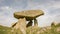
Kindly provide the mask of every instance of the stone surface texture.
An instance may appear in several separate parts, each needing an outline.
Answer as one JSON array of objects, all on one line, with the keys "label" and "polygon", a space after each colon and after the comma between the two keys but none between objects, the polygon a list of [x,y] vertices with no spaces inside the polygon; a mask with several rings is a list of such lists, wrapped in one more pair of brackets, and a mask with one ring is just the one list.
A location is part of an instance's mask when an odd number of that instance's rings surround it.
[{"label": "stone surface texture", "polygon": [[25,18],[21,18],[19,19],[18,20],[18,21],[14,27],[12,28],[17,29],[18,29],[24,34],[26,34],[26,19]]},{"label": "stone surface texture", "polygon": [[23,18],[23,17],[27,18],[31,18],[29,19],[34,18],[35,18],[39,16],[44,14],[42,10],[25,10],[27,11],[16,12],[14,13],[14,17],[20,19],[18,18]]}]

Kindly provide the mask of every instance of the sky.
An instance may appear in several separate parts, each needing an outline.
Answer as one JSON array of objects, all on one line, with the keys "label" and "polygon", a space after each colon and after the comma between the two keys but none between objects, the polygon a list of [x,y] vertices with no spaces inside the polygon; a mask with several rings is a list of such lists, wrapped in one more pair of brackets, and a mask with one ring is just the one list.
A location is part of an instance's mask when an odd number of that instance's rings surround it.
[{"label": "sky", "polygon": [[17,22],[19,20],[15,18],[14,17],[13,13],[15,12],[27,10],[35,10],[39,9],[43,11],[44,11],[44,15],[40,16],[37,18],[38,22],[38,26],[41,27],[50,26],[52,22],[54,22],[59,23],[60,21],[59,22],[60,18],[60,0],[0,0],[0,25],[11,27],[11,24]]}]

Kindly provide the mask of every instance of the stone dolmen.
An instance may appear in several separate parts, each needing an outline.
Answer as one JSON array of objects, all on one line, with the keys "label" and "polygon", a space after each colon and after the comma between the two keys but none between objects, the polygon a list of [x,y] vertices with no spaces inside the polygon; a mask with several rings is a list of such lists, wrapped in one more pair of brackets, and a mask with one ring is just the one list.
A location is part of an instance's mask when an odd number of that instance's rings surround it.
[{"label": "stone dolmen", "polygon": [[[31,20],[34,20],[34,26],[38,26],[38,23],[36,18],[44,14],[45,13],[41,10],[24,10],[26,11],[16,12],[14,13],[14,17],[18,19],[18,23],[17,21],[13,26],[12,24],[12,27],[19,28],[20,27],[22,29],[24,29],[20,31],[22,31],[24,30],[25,31],[26,29],[26,27],[32,26],[33,21]],[[27,25],[26,22],[28,21],[29,21]]]},{"label": "stone dolmen", "polygon": [[42,10],[25,10],[27,11],[16,12],[14,13],[14,17],[18,19],[25,18],[26,20],[27,21],[31,21],[25,26],[29,27],[27,26],[32,26],[32,21],[33,19],[35,24],[33,25],[38,25],[36,18],[44,14]]}]

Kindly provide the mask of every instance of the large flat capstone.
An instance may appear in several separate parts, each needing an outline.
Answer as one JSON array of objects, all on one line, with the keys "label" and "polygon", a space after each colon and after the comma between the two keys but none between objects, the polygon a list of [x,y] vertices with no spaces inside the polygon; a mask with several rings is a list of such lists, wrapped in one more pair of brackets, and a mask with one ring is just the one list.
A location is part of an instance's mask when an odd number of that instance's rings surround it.
[{"label": "large flat capstone", "polygon": [[41,10],[27,10],[25,11],[15,12],[14,15],[15,18],[19,19],[20,18],[24,18],[24,17],[28,20],[32,20],[32,19],[42,15],[45,13]]}]

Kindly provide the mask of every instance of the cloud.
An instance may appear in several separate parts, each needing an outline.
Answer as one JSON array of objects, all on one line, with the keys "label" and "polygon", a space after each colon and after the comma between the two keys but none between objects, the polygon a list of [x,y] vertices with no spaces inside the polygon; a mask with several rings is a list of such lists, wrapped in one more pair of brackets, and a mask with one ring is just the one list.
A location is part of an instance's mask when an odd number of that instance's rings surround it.
[{"label": "cloud", "polygon": [[12,15],[13,11],[13,9],[11,7],[7,6],[2,6],[0,9],[0,15],[4,15],[7,16]]},{"label": "cloud", "polygon": [[13,9],[8,6],[2,6],[0,9],[4,11],[6,10],[10,10]]},{"label": "cloud", "polygon": [[56,0],[31,0],[29,1],[28,2],[28,8],[32,8],[37,6],[40,5],[38,6],[43,7],[47,9],[48,9],[52,7],[55,8],[53,7],[58,8],[60,7],[60,2],[58,0],[54,1]]},{"label": "cloud", "polygon": [[52,17],[55,18],[53,20],[58,23],[60,23],[60,14],[58,14]]},{"label": "cloud", "polygon": [[4,17],[0,17],[0,25],[11,27],[11,24],[17,22],[17,19],[11,17],[3,16]]},{"label": "cloud", "polygon": [[0,25],[9,26],[11,26],[12,22],[16,21],[15,22],[18,20],[14,18],[13,15],[13,13],[16,11],[14,9],[8,6],[2,6],[0,9]]},{"label": "cloud", "polygon": [[44,16],[41,16],[37,18],[38,22],[38,26],[43,27],[50,26],[53,21],[53,18],[51,16],[47,15],[42,15]]},{"label": "cloud", "polygon": [[3,6],[9,6],[15,9],[20,9],[18,10],[23,9],[27,7],[27,1],[25,0],[4,0],[0,2],[0,7]]}]

